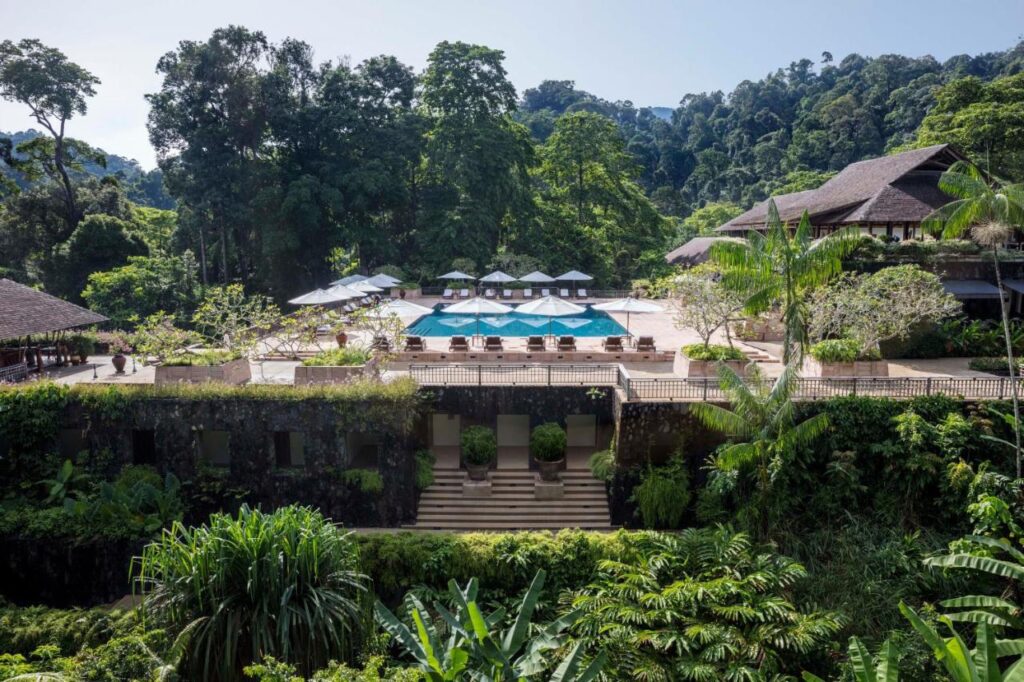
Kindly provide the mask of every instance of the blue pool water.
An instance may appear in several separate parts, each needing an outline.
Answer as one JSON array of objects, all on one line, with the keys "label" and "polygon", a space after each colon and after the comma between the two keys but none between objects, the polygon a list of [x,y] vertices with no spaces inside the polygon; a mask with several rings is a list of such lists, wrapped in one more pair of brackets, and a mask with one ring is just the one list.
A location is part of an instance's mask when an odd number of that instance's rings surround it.
[{"label": "blue pool water", "polygon": [[[476,316],[460,314],[447,314],[440,311],[441,306],[437,306],[432,314],[422,316],[406,329],[406,334],[427,337],[449,337],[455,335],[470,336],[475,334],[510,337],[521,337],[549,334],[549,318],[513,312],[505,314],[479,315],[479,328]],[[625,329],[606,313],[589,307],[580,315],[550,318],[550,333],[554,335],[571,335],[579,337],[625,336]]]}]

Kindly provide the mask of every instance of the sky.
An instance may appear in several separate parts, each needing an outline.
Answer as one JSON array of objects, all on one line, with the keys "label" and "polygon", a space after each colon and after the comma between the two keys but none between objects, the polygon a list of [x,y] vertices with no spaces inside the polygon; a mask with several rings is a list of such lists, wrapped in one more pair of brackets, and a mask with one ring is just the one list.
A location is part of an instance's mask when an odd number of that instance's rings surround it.
[{"label": "sky", "polygon": [[[868,57],[888,53],[944,58],[1006,49],[1017,43],[1024,32],[1024,0],[860,0],[673,0],[398,0],[313,2],[302,0],[163,0],[49,0],[45,5],[17,0],[0,0],[4,20],[0,39],[36,38],[63,51],[69,58],[93,72],[102,81],[85,117],[70,121],[69,133],[107,151],[138,160],[147,169],[156,165],[145,127],[148,108],[143,95],[159,89],[156,60],[183,40],[205,40],[215,28],[233,23],[264,32],[272,42],[291,36],[311,44],[320,60],[348,58],[354,63],[378,54],[391,54],[420,71],[434,45],[444,40],[478,43],[505,51],[507,72],[519,92],[546,79],[574,80],[577,87],[609,100],[629,100],[638,106],[675,106],[686,93],[730,89],[744,79],[757,79],[804,56],[818,61],[826,49],[838,60],[853,51]],[[33,124],[23,106],[0,101],[0,131],[24,130]]]}]

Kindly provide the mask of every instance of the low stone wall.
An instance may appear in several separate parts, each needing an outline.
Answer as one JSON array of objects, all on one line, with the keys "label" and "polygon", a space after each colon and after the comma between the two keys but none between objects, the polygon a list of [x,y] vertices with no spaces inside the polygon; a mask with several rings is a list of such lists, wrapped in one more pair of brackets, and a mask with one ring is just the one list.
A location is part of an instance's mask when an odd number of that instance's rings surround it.
[{"label": "low stone wall", "polygon": [[195,365],[177,366],[169,366],[159,365],[155,367],[155,374],[154,383],[158,385],[172,383],[202,383],[211,381],[232,384],[241,384],[248,383],[251,379],[251,372],[248,358],[240,358],[220,365],[210,366]]},{"label": "low stone wall", "polygon": [[884,360],[874,361],[839,362],[821,363],[812,358],[808,358],[805,364],[803,375],[810,377],[835,378],[872,377],[889,377],[888,362]]},{"label": "low stone wall", "polygon": [[351,366],[306,366],[300,365],[295,367],[293,384],[297,386],[308,385],[344,383],[365,377],[377,377],[378,358],[372,357],[365,365]]},{"label": "low stone wall", "polygon": [[724,361],[720,362],[712,361],[692,360],[680,352],[676,352],[674,360],[673,370],[676,375],[692,378],[717,378],[719,366],[724,365],[728,366],[741,375],[745,372],[748,363],[743,361]]}]

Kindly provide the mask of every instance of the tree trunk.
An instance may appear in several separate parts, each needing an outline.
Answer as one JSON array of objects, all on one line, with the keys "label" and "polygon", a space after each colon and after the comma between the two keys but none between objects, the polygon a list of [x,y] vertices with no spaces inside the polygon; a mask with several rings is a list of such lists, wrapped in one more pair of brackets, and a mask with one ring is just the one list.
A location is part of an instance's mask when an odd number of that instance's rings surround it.
[{"label": "tree trunk", "polygon": [[203,286],[205,288],[209,286],[208,275],[208,270],[205,239],[205,232],[204,227],[200,223],[198,230],[201,270]]},{"label": "tree trunk", "polygon": [[999,303],[1001,314],[1008,361],[1008,370],[1010,379],[1012,403],[1014,419],[1015,452],[1016,478],[1020,479],[1022,474],[1021,449],[1020,416],[1016,369],[1010,333],[1007,307],[1005,301],[998,256],[997,247],[993,247],[993,255],[997,286],[1000,296]]},{"label": "tree trunk", "polygon": [[60,176],[65,197],[64,201],[69,235],[77,227],[79,220],[78,209],[73,185],[64,164],[64,123],[62,119],[59,134],[54,136],[54,163]]}]

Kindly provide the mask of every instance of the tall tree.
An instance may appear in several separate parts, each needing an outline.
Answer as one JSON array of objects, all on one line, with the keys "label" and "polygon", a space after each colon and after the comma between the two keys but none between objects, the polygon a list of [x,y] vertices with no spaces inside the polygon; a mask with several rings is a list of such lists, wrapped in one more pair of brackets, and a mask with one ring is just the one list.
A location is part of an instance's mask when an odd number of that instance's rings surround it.
[{"label": "tall tree", "polygon": [[[30,110],[32,118],[50,134],[49,144],[36,143],[32,155],[41,162],[44,158],[53,162],[45,166],[59,183],[62,189],[67,234],[73,231],[82,217],[68,168],[69,142],[66,137],[66,123],[75,115],[85,115],[87,108],[87,98],[95,95],[95,86],[101,82],[92,73],[71,61],[58,49],[47,46],[35,39],[24,39],[17,43],[7,40],[0,44],[0,98],[26,105]],[[72,153],[82,150],[80,143],[72,143]]]},{"label": "tall tree", "polygon": [[727,287],[745,293],[747,311],[753,314],[765,313],[779,306],[784,327],[783,360],[786,365],[800,365],[808,344],[808,321],[807,298],[811,288],[823,284],[841,272],[843,259],[853,251],[858,241],[859,230],[855,227],[844,228],[812,243],[810,219],[806,211],[794,231],[780,219],[775,202],[769,199],[765,233],[751,231],[743,242],[722,240],[712,246],[711,257],[723,270],[723,281]]},{"label": "tall tree", "polygon": [[991,252],[998,286],[1001,295],[1000,306],[1014,414],[1016,468],[1017,478],[1022,476],[1022,440],[1017,376],[1019,372],[1014,357],[1007,309],[1001,275],[999,251],[1010,239],[1014,231],[1024,227],[1024,184],[1009,184],[987,176],[973,164],[958,162],[941,176],[939,182],[940,189],[955,199],[931,214],[922,223],[923,228],[947,239],[960,238],[969,231],[972,237]]}]

